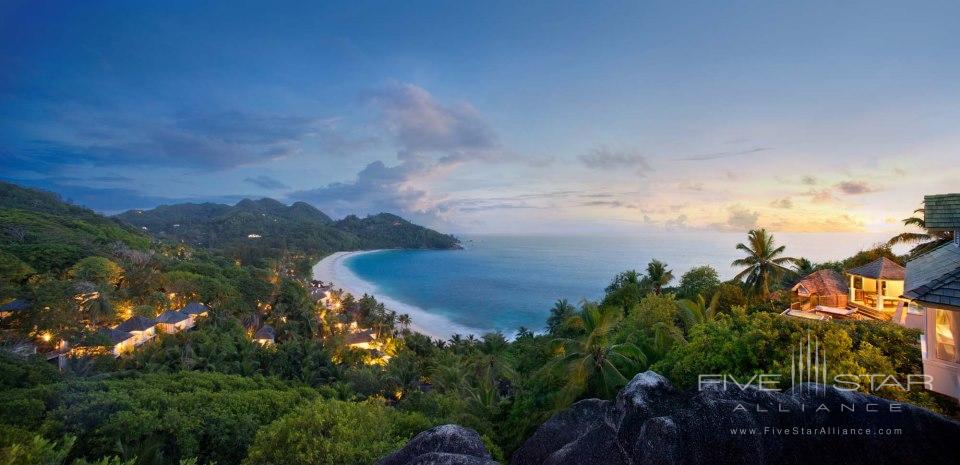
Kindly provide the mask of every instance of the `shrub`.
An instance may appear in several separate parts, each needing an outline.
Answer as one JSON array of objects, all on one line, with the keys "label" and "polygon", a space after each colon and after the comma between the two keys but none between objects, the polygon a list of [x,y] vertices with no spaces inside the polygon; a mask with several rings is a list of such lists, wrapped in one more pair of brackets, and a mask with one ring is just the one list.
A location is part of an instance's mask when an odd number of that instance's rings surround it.
[{"label": "shrub", "polygon": [[415,434],[430,427],[430,423],[422,414],[403,412],[387,407],[381,401],[371,400],[358,403],[333,400],[316,401],[281,418],[258,432],[246,458],[243,463],[247,465],[268,465],[284,463],[295,463],[303,465],[369,465],[384,455],[401,447]]}]

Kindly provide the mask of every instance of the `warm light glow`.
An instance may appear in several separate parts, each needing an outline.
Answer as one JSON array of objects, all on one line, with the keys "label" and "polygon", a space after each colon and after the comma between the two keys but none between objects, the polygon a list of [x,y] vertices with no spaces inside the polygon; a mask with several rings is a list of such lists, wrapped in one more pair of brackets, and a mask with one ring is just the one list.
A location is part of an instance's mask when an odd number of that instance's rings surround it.
[{"label": "warm light glow", "polygon": [[41,335],[41,339],[45,342],[49,342],[52,338],[52,334],[48,332],[46,332]]}]

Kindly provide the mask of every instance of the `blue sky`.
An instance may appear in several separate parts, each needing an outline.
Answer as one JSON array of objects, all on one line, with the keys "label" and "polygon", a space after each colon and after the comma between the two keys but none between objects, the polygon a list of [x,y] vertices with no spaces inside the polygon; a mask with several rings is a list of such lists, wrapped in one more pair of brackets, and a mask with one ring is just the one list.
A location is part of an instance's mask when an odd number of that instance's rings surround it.
[{"label": "blue sky", "polygon": [[437,227],[464,232],[582,232],[687,229],[741,230],[758,225],[784,231],[874,231],[891,229],[929,193],[957,191],[960,174],[960,46],[956,30],[957,2],[614,2],[332,2],[5,2],[0,8],[0,178],[52,190],[105,213],[183,201],[234,202],[240,198],[270,196],[286,201],[307,200],[334,216],[391,211]]}]

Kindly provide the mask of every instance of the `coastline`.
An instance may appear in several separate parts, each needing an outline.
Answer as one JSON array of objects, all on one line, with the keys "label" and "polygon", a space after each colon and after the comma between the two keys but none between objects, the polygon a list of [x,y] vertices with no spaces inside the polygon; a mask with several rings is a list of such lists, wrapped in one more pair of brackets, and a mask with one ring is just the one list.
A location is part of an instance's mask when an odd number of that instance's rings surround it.
[{"label": "coastline", "polygon": [[313,266],[312,271],[313,278],[322,281],[332,283],[334,288],[338,288],[358,298],[365,294],[372,295],[389,309],[400,314],[408,314],[411,318],[411,330],[424,334],[433,338],[447,339],[455,333],[464,334],[481,334],[478,330],[457,324],[443,316],[431,313],[420,307],[399,301],[382,293],[375,285],[360,278],[353,273],[346,264],[347,260],[356,256],[384,251],[388,249],[336,252],[325,257]]}]

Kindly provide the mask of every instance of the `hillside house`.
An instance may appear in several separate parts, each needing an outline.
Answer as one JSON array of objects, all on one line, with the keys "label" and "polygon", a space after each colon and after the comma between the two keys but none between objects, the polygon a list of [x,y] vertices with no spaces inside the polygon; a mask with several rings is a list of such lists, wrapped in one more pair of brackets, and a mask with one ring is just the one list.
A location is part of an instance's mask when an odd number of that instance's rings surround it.
[{"label": "hillside house", "polygon": [[193,318],[181,311],[169,309],[163,312],[156,318],[157,324],[157,330],[166,333],[171,334],[190,329],[194,324]]},{"label": "hillside house", "polygon": [[263,346],[268,346],[274,344],[276,336],[275,330],[272,326],[265,324],[253,335],[253,340]]},{"label": "hillside house", "polygon": [[906,289],[902,296],[909,301],[905,311],[898,312],[898,322],[910,326],[920,325],[924,332],[921,341],[922,357],[924,373],[932,378],[932,390],[955,398],[960,399],[960,351],[957,346],[960,333],[960,194],[926,195],[924,203],[925,224],[930,232],[953,231],[953,241],[915,258],[908,263]]},{"label": "hillside house", "polygon": [[0,319],[10,317],[17,313],[26,311],[32,309],[32,304],[28,301],[24,299],[16,299],[0,306]]},{"label": "hillside house", "polygon": [[844,271],[848,278],[849,297],[848,304],[860,314],[871,319],[890,320],[901,302],[900,296],[903,294],[906,269],[902,266],[884,256],[870,263]]},{"label": "hillside house", "polygon": [[133,316],[113,328],[118,331],[129,333],[134,339],[134,345],[138,346],[148,341],[156,336],[156,330],[157,320],[141,316]]}]

